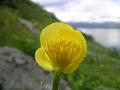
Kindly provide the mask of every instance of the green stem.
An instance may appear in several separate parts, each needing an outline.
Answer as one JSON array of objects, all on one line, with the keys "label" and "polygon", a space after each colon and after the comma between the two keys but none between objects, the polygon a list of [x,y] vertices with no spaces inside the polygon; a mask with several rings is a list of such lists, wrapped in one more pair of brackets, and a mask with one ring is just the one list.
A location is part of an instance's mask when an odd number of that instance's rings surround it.
[{"label": "green stem", "polygon": [[61,72],[55,72],[54,74],[53,81],[52,90],[58,90],[59,83],[61,74]]}]

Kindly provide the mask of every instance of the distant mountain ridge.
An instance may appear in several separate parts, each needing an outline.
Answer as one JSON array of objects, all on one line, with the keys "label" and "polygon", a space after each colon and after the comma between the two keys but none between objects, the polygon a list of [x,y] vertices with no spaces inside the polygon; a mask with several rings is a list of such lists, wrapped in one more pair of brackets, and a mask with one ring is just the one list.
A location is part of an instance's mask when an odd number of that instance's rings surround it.
[{"label": "distant mountain ridge", "polygon": [[68,23],[76,28],[107,28],[105,29],[110,28],[120,28],[120,23],[114,22],[104,22],[100,23],[94,22],[68,22]]}]

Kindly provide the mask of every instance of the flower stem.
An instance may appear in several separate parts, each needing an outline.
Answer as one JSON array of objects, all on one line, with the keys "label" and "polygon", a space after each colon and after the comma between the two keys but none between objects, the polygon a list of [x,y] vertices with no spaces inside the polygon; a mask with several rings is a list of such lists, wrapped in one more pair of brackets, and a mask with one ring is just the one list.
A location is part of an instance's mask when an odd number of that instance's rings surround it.
[{"label": "flower stem", "polygon": [[54,74],[53,81],[52,90],[58,90],[59,83],[61,74],[61,72],[55,72]]}]

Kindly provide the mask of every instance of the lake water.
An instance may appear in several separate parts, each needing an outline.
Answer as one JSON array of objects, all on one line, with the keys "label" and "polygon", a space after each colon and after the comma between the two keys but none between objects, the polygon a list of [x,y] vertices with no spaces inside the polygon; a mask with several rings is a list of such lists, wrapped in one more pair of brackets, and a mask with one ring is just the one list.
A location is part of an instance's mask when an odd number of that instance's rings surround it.
[{"label": "lake water", "polygon": [[83,31],[85,33],[93,36],[96,42],[97,42],[107,47],[113,47],[120,48],[120,29],[91,29],[79,28],[79,30]]}]

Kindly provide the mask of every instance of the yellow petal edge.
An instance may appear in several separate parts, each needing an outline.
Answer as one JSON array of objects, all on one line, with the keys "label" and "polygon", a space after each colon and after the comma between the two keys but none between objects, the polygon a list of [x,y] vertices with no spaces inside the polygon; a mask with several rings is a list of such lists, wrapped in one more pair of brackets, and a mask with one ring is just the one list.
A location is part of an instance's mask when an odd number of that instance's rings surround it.
[{"label": "yellow petal edge", "polygon": [[52,69],[53,71],[52,66],[48,57],[42,48],[38,48],[40,49],[37,49],[35,53],[35,57],[37,64],[43,68],[48,71],[52,71]]}]

